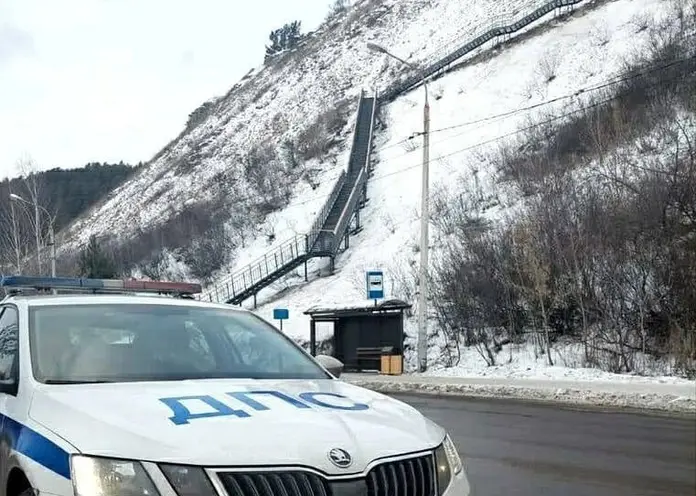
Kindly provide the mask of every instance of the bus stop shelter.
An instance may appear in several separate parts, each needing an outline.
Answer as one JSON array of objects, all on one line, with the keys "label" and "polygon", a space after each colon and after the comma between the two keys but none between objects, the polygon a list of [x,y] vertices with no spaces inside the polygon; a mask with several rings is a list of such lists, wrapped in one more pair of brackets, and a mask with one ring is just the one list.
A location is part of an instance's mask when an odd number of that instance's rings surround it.
[{"label": "bus stop shelter", "polygon": [[329,307],[315,307],[303,312],[310,317],[310,348],[312,355],[316,356],[316,327],[318,322],[332,322],[334,330],[332,341],[333,355],[343,362],[347,371],[380,370],[380,361],[383,354],[400,356],[403,364],[404,338],[404,312],[413,306],[403,301],[391,299],[378,303]]}]

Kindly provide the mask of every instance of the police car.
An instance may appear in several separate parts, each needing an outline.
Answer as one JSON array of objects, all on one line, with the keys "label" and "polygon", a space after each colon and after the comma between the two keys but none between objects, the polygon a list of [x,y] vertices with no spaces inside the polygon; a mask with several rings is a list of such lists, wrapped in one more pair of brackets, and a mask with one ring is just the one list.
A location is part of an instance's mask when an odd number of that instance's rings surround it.
[{"label": "police car", "polygon": [[250,312],[223,305],[194,300],[201,287],[195,284],[143,281],[20,277],[3,277],[0,284],[8,294],[0,304],[0,496],[56,495],[105,496],[462,496],[469,494],[469,485],[459,456],[447,432],[406,404],[338,380],[343,364],[328,356],[313,357],[270,324]]}]

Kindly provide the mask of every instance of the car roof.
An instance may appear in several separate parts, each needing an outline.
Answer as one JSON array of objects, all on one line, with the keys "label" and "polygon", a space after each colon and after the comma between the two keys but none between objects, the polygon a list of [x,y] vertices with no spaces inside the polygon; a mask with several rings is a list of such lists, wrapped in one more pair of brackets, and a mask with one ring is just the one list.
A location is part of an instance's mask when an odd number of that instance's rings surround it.
[{"label": "car roof", "polygon": [[204,308],[216,308],[244,312],[249,311],[231,305],[207,302],[199,300],[161,296],[130,294],[59,294],[23,295],[19,294],[7,296],[1,303],[8,303],[13,302],[19,304],[33,307],[63,305],[118,304],[131,304],[165,306],[182,306]]}]

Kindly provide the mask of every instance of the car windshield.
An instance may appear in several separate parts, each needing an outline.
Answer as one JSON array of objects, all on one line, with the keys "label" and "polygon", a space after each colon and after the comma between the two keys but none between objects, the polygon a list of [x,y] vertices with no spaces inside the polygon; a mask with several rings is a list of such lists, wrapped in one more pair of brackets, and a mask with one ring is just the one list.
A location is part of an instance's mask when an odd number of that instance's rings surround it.
[{"label": "car windshield", "polygon": [[88,304],[82,305],[40,306],[30,309],[29,332],[33,372],[37,381],[54,384],[230,378],[278,379],[323,379],[331,377],[287,337],[254,314],[225,309],[172,305],[118,304]]}]

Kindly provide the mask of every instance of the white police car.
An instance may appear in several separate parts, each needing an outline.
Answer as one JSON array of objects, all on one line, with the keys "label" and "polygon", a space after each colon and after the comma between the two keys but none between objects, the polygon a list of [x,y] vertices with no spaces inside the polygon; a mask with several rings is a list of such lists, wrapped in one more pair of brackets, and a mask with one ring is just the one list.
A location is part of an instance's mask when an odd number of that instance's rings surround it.
[{"label": "white police car", "polygon": [[[469,494],[469,485],[456,449],[443,429],[400,401],[338,381],[328,370],[340,374],[342,365],[330,356],[315,359],[265,321],[250,312],[193,300],[190,295],[200,292],[200,285],[117,280],[5,277],[0,284],[12,293],[0,303],[0,496],[56,495],[103,496],[461,496]],[[189,298],[141,296],[133,292],[160,292]],[[44,294],[50,290],[78,294]]]}]

